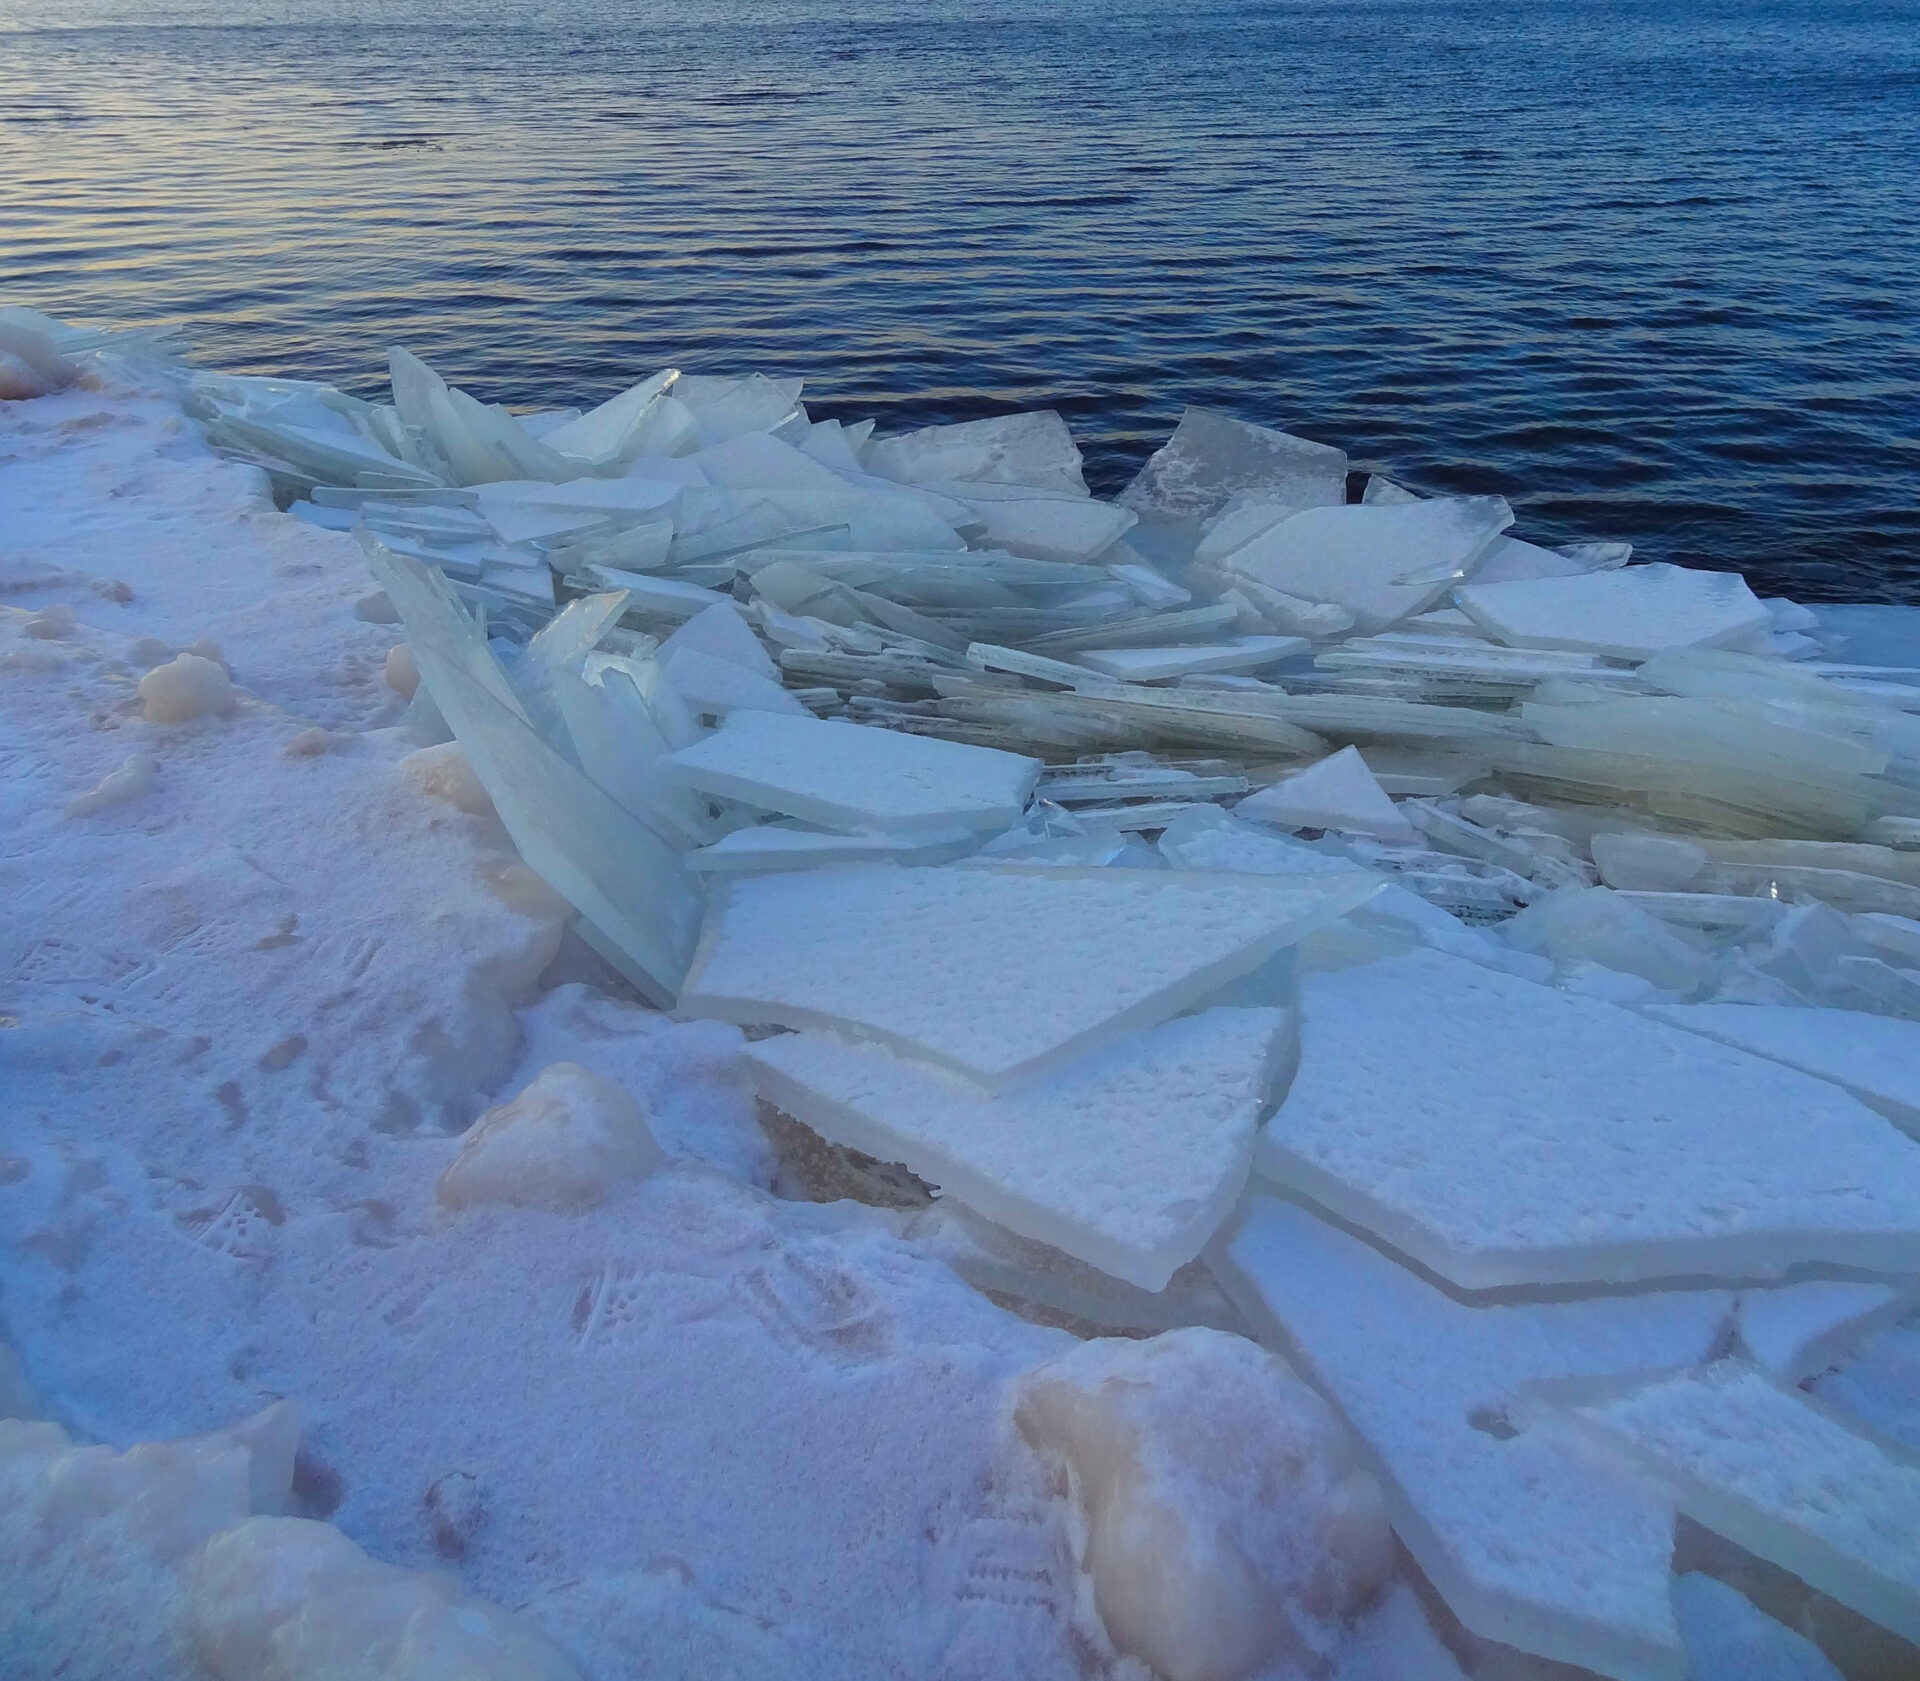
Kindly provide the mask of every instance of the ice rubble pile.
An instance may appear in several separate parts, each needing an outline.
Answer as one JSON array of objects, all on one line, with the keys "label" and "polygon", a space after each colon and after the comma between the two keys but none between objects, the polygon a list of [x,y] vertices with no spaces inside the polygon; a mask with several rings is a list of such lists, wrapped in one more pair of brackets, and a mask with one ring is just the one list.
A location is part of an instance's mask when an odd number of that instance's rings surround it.
[{"label": "ice rubble pile", "polygon": [[[657,374],[591,410],[519,414],[481,403],[397,351],[389,405],[309,384],[168,371],[214,441],[261,466],[297,515],[356,533],[408,637],[418,726],[451,737],[525,858],[576,908],[580,935],[656,1003],[769,1030],[748,1052],[762,1096],[840,1146],[910,1168],[982,1219],[962,1267],[1007,1291],[1146,1330],[1243,1318],[1334,1405],[1384,1489],[1393,1527],[1469,1637],[1624,1678],[1686,1673],[1672,1574],[1676,1512],[1798,1576],[1895,1644],[1920,1638],[1920,1489],[1902,1452],[1797,1388],[1849,1343],[1913,1306],[1920,1261],[1920,610],[1762,602],[1736,576],[1630,563],[1625,544],[1531,545],[1499,497],[1420,498],[1376,476],[1352,502],[1343,452],[1196,408],[1114,503],[1089,496],[1065,424],[1042,412],[874,438],[870,426],[811,420],[792,381]],[[1073,1455],[1072,1414],[1033,1399],[1026,1422]]]}]

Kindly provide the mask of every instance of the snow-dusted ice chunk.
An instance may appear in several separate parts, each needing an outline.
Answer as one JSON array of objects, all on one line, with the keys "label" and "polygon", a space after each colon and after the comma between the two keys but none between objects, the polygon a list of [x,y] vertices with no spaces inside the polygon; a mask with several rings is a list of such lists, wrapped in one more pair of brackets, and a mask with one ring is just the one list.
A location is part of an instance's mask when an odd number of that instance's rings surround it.
[{"label": "snow-dusted ice chunk", "polygon": [[1236,816],[1290,829],[1313,828],[1368,835],[1394,843],[1413,844],[1417,833],[1381,787],[1357,749],[1349,746],[1296,774],[1255,792],[1234,808]]},{"label": "snow-dusted ice chunk", "polygon": [[188,651],[148,672],[139,682],[138,690],[148,722],[176,725],[228,710],[233,701],[233,688],[227,672],[218,662]]},{"label": "snow-dusted ice chunk", "polygon": [[1691,1571],[1675,1578],[1673,1596],[1690,1664],[1690,1681],[1843,1681],[1842,1674],[1813,1642],[1763,1612],[1737,1590],[1708,1575]]},{"label": "snow-dusted ice chunk", "polygon": [[105,774],[96,785],[69,802],[65,809],[69,816],[78,817],[92,816],[144,797],[156,787],[158,779],[158,763],[146,755],[133,755],[124,760],[117,768]]},{"label": "snow-dusted ice chunk", "polygon": [[1513,646],[1578,650],[1628,659],[1644,659],[1672,647],[1722,647],[1768,627],[1769,613],[1739,575],[1652,564],[1573,577],[1462,586],[1457,597],[1462,608],[1498,640]]},{"label": "snow-dusted ice chunk", "polygon": [[1279,1010],[1215,1009],[1152,1027],[993,1096],[945,1069],[821,1032],[775,1036],[747,1048],[761,1095],[835,1143],[905,1166],[943,1192],[1020,1236],[1044,1242],[1142,1288],[1157,1291],[1199,1252],[1241,1192],[1271,1078],[1290,1048],[1291,1017]]},{"label": "snow-dusted ice chunk", "polygon": [[1343,1626],[1384,1582],[1391,1569],[1392,1544],[1378,1485],[1357,1460],[1350,1437],[1325,1403],[1277,1358],[1246,1339],[1193,1327],[1145,1341],[1106,1339],[1083,1343],[1020,1380],[1015,1420],[1034,1447],[1067,1460],[1085,1523],[1085,1562],[1102,1619],[1115,1646],[1148,1661],[1168,1681],[1237,1681],[1285,1658],[1319,1673],[1342,1641]]},{"label": "snow-dusted ice chunk", "polygon": [[1821,1261],[1893,1272],[1920,1269],[1920,1147],[1837,1087],[1615,1007],[1424,950],[1367,966],[1303,978],[1302,1062],[1285,1103],[1263,1133],[1259,1166],[1465,1288],[1706,1275],[1774,1276],[1796,1263]]},{"label": "snow-dusted ice chunk", "polygon": [[611,1186],[645,1176],[665,1160],[637,1102],[623,1087],[570,1061],[549,1065],[514,1098],[483,1113],[464,1138],[460,1153],[442,1174],[436,1192],[441,1203],[456,1208],[477,1203],[502,1203],[569,1209],[591,1207],[602,1200]]},{"label": "snow-dusted ice chunk", "polygon": [[1063,419],[1055,411],[1041,410],[923,429],[870,442],[863,462],[868,473],[910,484],[951,481],[1020,485],[1085,497],[1087,490],[1081,468],[1081,455]]},{"label": "snow-dusted ice chunk", "polygon": [[1782,1005],[1703,1004],[1650,1006],[1648,1012],[1669,1023],[1834,1082],[1908,1132],[1920,1137],[1920,1022],[1856,1011]]},{"label": "snow-dusted ice chunk", "polygon": [[732,714],[717,734],[668,756],[667,762],[683,782],[702,791],[829,827],[906,833],[962,827],[992,830],[1017,821],[1039,775],[1040,761],[995,750],[838,721],[743,711]]},{"label": "snow-dusted ice chunk", "polygon": [[1307,651],[1310,645],[1304,637],[1248,635],[1223,643],[1173,647],[1148,647],[1086,650],[1075,656],[1079,663],[1118,680],[1148,681],[1192,674],[1252,672]]},{"label": "snow-dusted ice chunk", "polygon": [[751,878],[731,883],[717,899],[680,1007],[689,1015],[846,1032],[942,1064],[995,1091],[1196,1005],[1294,941],[1369,898],[1379,885],[1364,875],[1279,879],[1199,877],[1169,871],[962,865],[903,869],[884,865]]},{"label": "snow-dusted ice chunk", "polygon": [[1646,1379],[1540,1385],[1525,1402],[1526,1413],[1563,1422],[1592,1439],[1623,1451],[1670,1488],[1678,1507],[1694,1520],[1909,1641],[1920,1641],[1920,1457],[1737,1358]]},{"label": "snow-dusted ice chunk", "polygon": [[1148,526],[1175,538],[1191,551],[1203,522],[1222,512],[1237,495],[1262,505],[1282,505],[1292,510],[1344,503],[1347,466],[1344,451],[1203,408],[1188,406],[1168,441],[1152,456],[1118,498],[1120,505],[1137,511]]},{"label": "snow-dusted ice chunk", "polygon": [[1471,570],[1487,547],[1512,520],[1511,510],[1501,497],[1444,498],[1402,505],[1317,507],[1292,516],[1221,560],[1222,565],[1274,591],[1347,607],[1362,633],[1376,632],[1429,607]]},{"label": "snow-dusted ice chunk", "polygon": [[530,1621],[462,1594],[456,1579],[436,1573],[410,1571],[378,1563],[332,1525],[285,1517],[253,1517],[213,1538],[186,1575],[186,1619],[197,1654],[216,1681],[424,1681],[579,1681],[578,1669]]},{"label": "snow-dusted ice chunk", "polygon": [[1454,1614],[1477,1635],[1628,1681],[1677,1681],[1687,1672],[1669,1597],[1674,1507],[1660,1491],[1555,1433],[1515,1432],[1507,1414],[1519,1385],[1533,1379],[1610,1374],[1703,1359],[1722,1330],[1732,1299],[1722,1292],[1659,1293],[1562,1303],[1474,1307],[1462,1304],[1370,1246],[1295,1206],[1257,1197],[1211,1253],[1216,1272],[1264,1337],[1279,1339],[1362,1439],[1387,1491],[1393,1526]]},{"label": "snow-dusted ice chunk", "polygon": [[1819,1374],[1838,1357],[1872,1332],[1901,1319],[1916,1301],[1916,1288],[1866,1281],[1817,1280],[1770,1289],[1753,1290],[1743,1293],[1739,1306],[1740,1345],[1758,1364],[1788,1383],[1798,1383]]}]

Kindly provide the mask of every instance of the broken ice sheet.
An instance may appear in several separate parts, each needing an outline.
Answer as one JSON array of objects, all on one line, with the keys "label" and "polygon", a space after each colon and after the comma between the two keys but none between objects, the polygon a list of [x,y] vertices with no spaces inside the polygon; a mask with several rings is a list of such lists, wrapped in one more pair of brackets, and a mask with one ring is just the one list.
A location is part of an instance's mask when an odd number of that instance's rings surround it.
[{"label": "broken ice sheet", "polygon": [[682,782],[712,794],[828,827],[905,833],[963,827],[989,831],[1017,820],[1038,777],[1040,761],[1011,754],[844,722],[743,711],[734,713],[715,735],[669,756],[667,762]]},{"label": "broken ice sheet", "polygon": [[1519,1385],[1533,1379],[1608,1374],[1703,1359],[1720,1335],[1733,1301],[1725,1292],[1673,1292],[1560,1303],[1466,1306],[1365,1243],[1290,1204],[1257,1196],[1209,1252],[1210,1265],[1263,1337],[1295,1358],[1361,1437],[1388,1493],[1394,1527],[1451,1611],[1476,1635],[1627,1681],[1679,1681],[1687,1669],[1670,1601],[1673,1507],[1658,1489],[1554,1432],[1515,1431],[1506,1413]]},{"label": "broken ice sheet", "polygon": [[1222,559],[1221,565],[1271,589],[1348,608],[1362,632],[1376,632],[1429,607],[1473,567],[1482,553],[1512,519],[1511,508],[1499,497],[1434,500],[1397,506],[1316,507],[1290,517]]},{"label": "broken ice sheet", "polygon": [[1909,1133],[1920,1137],[1920,1022],[1849,1010],[1761,1004],[1671,1004],[1649,1006],[1647,1012],[1670,1024],[1817,1076],[1845,1089]]},{"label": "broken ice sheet", "polygon": [[1366,966],[1302,978],[1302,1063],[1282,1108],[1263,1132],[1258,1168],[1380,1237],[1462,1288],[1693,1276],[1776,1276],[1799,1262],[1826,1262],[1888,1272],[1920,1270],[1920,1147],[1837,1087],[1614,1007],[1509,976],[1439,952],[1420,951]]},{"label": "broken ice sheet", "polygon": [[1349,746],[1295,774],[1256,792],[1235,806],[1235,816],[1291,829],[1314,828],[1372,835],[1386,841],[1412,845],[1417,832],[1386,795],[1357,749]]},{"label": "broken ice sheet", "polygon": [[917,1175],[1013,1233],[1048,1244],[1148,1291],[1162,1290],[1177,1269],[1197,1255],[1244,1186],[1259,1116],[1275,1069],[1284,1057],[1292,1020],[1280,1010],[1214,1009],[1152,1027],[993,1095],[946,1070],[824,1033],[779,1035],[747,1048],[760,1095],[834,1142],[907,1167]]},{"label": "broken ice sheet", "polygon": [[1920,1457],[1740,1359],[1640,1379],[1537,1385],[1522,1404],[1526,1415],[1564,1423],[1597,1443],[1621,1450],[1669,1488],[1679,1508],[1694,1520],[1909,1641],[1920,1641]]},{"label": "broken ice sheet", "polygon": [[1768,627],[1769,613],[1738,574],[1691,570],[1661,563],[1568,577],[1492,584],[1467,583],[1457,593],[1460,606],[1498,640],[1516,646],[1579,650],[1631,659],[1645,659],[1667,648],[1721,646]]},{"label": "broken ice sheet", "polygon": [[1203,877],[1164,871],[968,865],[902,868],[881,865],[756,877],[730,883],[717,897],[680,1008],[688,1014],[850,1033],[938,1063],[996,1091],[1194,1006],[1305,934],[1364,902],[1379,885],[1364,875],[1280,879]]}]

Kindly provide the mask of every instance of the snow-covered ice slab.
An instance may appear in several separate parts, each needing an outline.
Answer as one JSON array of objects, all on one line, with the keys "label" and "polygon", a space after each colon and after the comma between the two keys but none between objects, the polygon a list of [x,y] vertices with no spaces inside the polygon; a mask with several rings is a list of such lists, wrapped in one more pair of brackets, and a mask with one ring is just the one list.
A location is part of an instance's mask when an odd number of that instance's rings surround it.
[{"label": "snow-covered ice slab", "polygon": [[1920,1641],[1920,1457],[1747,1363],[1733,1358],[1638,1381],[1543,1384],[1522,1403],[1527,1413],[1564,1422],[1599,1443],[1619,1448],[1670,1486],[1680,1511],[1908,1641]]},{"label": "snow-covered ice slab", "polygon": [[1920,1022],[1855,1011],[1782,1005],[1694,1004],[1649,1006],[1646,1012],[1670,1024],[1834,1082],[1908,1132],[1920,1137]]},{"label": "snow-covered ice slab", "polygon": [[1210,1252],[1210,1264],[1261,1335],[1294,1356],[1362,1438],[1387,1491],[1395,1529],[1454,1614],[1477,1635],[1628,1681],[1679,1680],[1687,1668],[1669,1597],[1674,1507],[1662,1492],[1553,1431],[1514,1433],[1506,1415],[1519,1386],[1531,1380],[1612,1374],[1703,1359],[1720,1334],[1733,1302],[1725,1292],[1671,1292],[1546,1304],[1465,1306],[1360,1240],[1292,1205],[1255,1197]]},{"label": "snow-covered ice slab", "polygon": [[1040,761],[1000,751],[844,722],[743,711],[732,714],[716,734],[668,756],[666,762],[682,781],[705,792],[830,827],[905,833],[963,827],[989,831],[1017,821],[1039,775]]},{"label": "snow-covered ice slab", "polygon": [[1302,1062],[1285,1103],[1263,1132],[1258,1166],[1465,1288],[1711,1275],[1769,1277],[1806,1261],[1892,1272],[1920,1270],[1920,1147],[1836,1086],[1611,1005],[1559,991],[1438,952],[1423,951],[1302,980]]},{"label": "snow-covered ice slab", "polygon": [[1235,808],[1235,815],[1285,828],[1314,828],[1369,835],[1385,840],[1411,845],[1417,837],[1415,829],[1398,811],[1356,748],[1349,746],[1296,774],[1252,794]]},{"label": "snow-covered ice slab", "polygon": [[1722,647],[1767,629],[1770,614],[1739,575],[1654,564],[1571,577],[1464,586],[1456,593],[1460,606],[1494,638],[1513,646],[1578,650],[1628,659],[1644,659],[1672,647]]},{"label": "snow-covered ice slab", "polygon": [[872,1039],[948,1067],[995,1091],[1197,1005],[1283,948],[1373,896],[1379,884],[1362,874],[1295,878],[1209,877],[1161,871],[970,865],[912,868],[878,865],[736,880],[716,899],[681,1004],[682,1011],[741,1023],[829,1029]]},{"label": "snow-covered ice slab", "polygon": [[1221,564],[1270,589],[1316,601],[1336,603],[1351,611],[1361,632],[1376,632],[1429,607],[1468,572],[1513,517],[1507,502],[1497,497],[1434,500],[1401,505],[1315,507],[1284,520],[1223,559]]},{"label": "snow-covered ice slab", "polygon": [[1145,647],[1086,650],[1077,656],[1079,663],[1115,679],[1146,681],[1206,673],[1234,673],[1255,671],[1305,652],[1312,645],[1302,637],[1247,635],[1222,643],[1175,647]]},{"label": "snow-covered ice slab", "polygon": [[1893,1284],[1846,1280],[1814,1280],[1778,1288],[1747,1291],[1740,1298],[1738,1321],[1741,1347],[1761,1366],[1787,1382],[1796,1383],[1815,1376],[1868,1335],[1904,1317],[1920,1298],[1920,1283]]},{"label": "snow-covered ice slab", "polygon": [[1147,1029],[994,1096],[944,1069],[825,1033],[783,1034],[748,1047],[761,1095],[832,1141],[905,1166],[971,1208],[1021,1236],[1045,1242],[1145,1290],[1161,1291],[1178,1268],[1195,1257],[1241,1193],[1271,1076],[1287,1050],[1292,1018],[1281,1010],[1216,1008]]}]

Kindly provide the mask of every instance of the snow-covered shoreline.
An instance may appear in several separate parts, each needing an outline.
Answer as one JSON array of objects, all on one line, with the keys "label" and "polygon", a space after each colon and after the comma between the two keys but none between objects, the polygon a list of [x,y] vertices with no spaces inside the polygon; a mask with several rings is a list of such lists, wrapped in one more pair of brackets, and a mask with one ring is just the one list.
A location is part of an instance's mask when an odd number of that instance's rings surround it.
[{"label": "snow-covered shoreline", "polygon": [[[47,1413],[79,1439],[121,1446],[224,1429],[291,1399],[303,1429],[280,1504],[334,1526],[386,1567],[454,1571],[467,1594],[524,1615],[554,1643],[477,1673],[631,1675],[1142,1676],[1210,1638],[1163,1650],[1098,1587],[1101,1505],[1081,1415],[1027,1375],[1077,1347],[1051,1320],[1127,1334],[1209,1323],[1285,1345],[1308,1322],[1271,1293],[1262,1244],[1307,1267],[1355,1240],[1271,1203],[1235,1221],[1210,1257],[1231,1301],[1196,1263],[1157,1298],[978,1226],[917,1191],[819,1203],[756,1117],[745,1033],[715,1020],[672,1020],[646,1007],[569,926],[573,910],[522,861],[487,799],[407,704],[401,634],[353,538],[280,513],[259,470],[219,458],[171,395],[109,375],[0,410],[0,673],[7,1137],[0,1144],[0,1328]],[[1214,1642],[1258,1661],[1207,1673],[1442,1678],[1453,1671],[1401,1562],[1368,1562],[1368,1509],[1307,1402],[1272,1413],[1328,1472],[1298,1509],[1358,1511],[1295,1558],[1163,1443],[1241,1403],[1231,1357],[1181,1346],[1142,1437],[1179,1519],[1253,1549],[1256,1582],[1329,1613],[1326,1629]],[[35,1507],[36,1447],[15,1433],[0,1514],[27,1525],[1,1644],[21,1674],[125,1674],[132,1650],[160,1677],[208,1672],[205,1604],[250,1604],[244,1569],[188,1597],[105,1496]],[[665,1165],[603,1187],[590,1207],[454,1206],[436,1191],[474,1117],[556,1064],[575,1063],[637,1097]],[[1427,914],[1400,888],[1399,916],[1341,921],[1305,958],[1307,1033],[1341,987],[1404,986],[1424,942],[1588,1012],[1670,996],[1645,975],[1672,952],[1644,940],[1618,968],[1593,963],[1591,933],[1543,925],[1533,951]],[[1692,1364],[1724,1350],[1748,1304],[1786,1293],[1733,1287],[1760,1269],[1739,1262],[1651,1333],[1603,1305],[1562,1333],[1526,1305],[1445,1311],[1514,1318],[1488,1358],[1545,1379],[1612,1373],[1539,1356],[1563,1335]],[[1299,1363],[1361,1433],[1403,1543],[1445,1557],[1456,1543],[1379,1441],[1459,1423],[1367,1419],[1366,1385],[1332,1327]],[[1453,1397],[1432,1305],[1354,1265],[1329,1301],[1434,1365],[1430,1394]],[[1920,1413],[1920,1335],[1901,1327],[1879,1356],[1821,1391],[1907,1440]],[[1789,1637],[1695,1584],[1682,1595],[1680,1630],[1701,1677],[1730,1629],[1809,1666]],[[225,675],[175,723],[142,681],[186,654]],[[1189,869],[1267,872],[1239,832],[1188,826]],[[1895,1292],[1812,1317],[1866,1332],[1909,1304]],[[1299,1092],[1336,1113],[1359,1100],[1309,1059]],[[1261,1424],[1225,1426],[1214,1455],[1278,1453]],[[1611,1672],[1658,1674],[1680,1646],[1655,1633]],[[405,1652],[366,1674],[439,1675]],[[1090,1353],[1055,1386],[1110,1381]],[[1463,1619],[1483,1587],[1435,1582]],[[1651,1582],[1668,1593],[1656,1498]],[[1558,941],[1580,957],[1546,993]],[[1563,1561],[1532,1554],[1517,1575],[1551,1576]],[[1497,1436],[1475,1426],[1465,1448],[1498,1455]]]}]

